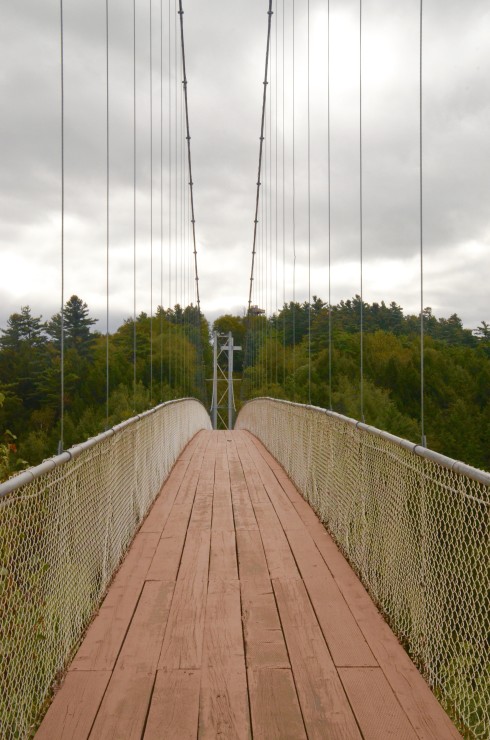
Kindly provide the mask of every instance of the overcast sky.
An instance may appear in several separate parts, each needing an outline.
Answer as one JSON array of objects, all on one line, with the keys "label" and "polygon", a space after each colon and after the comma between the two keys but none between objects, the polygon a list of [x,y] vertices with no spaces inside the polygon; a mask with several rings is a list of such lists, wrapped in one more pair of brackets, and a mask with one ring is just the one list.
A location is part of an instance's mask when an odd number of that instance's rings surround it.
[{"label": "overcast sky", "polygon": [[[457,312],[471,329],[490,317],[490,6],[487,0],[425,0],[424,11],[423,127],[425,304],[441,317]],[[224,312],[243,313],[248,299],[268,7],[267,0],[184,0],[184,17],[200,287],[203,312],[211,319]],[[27,304],[48,319],[60,306],[60,57],[58,0],[7,0],[0,5],[0,327],[10,313]],[[268,113],[254,302],[272,311],[285,299],[308,298],[308,241],[311,255],[310,293],[328,299],[327,0],[310,1],[311,228],[308,232],[307,83],[307,0],[296,0],[294,75],[294,209],[293,204],[293,0],[274,0]],[[365,301],[397,301],[407,312],[419,310],[419,1],[363,0],[363,277]],[[175,0],[163,0],[163,86],[160,82],[160,0],[152,0],[152,97],[150,93],[150,0],[136,0],[137,112],[137,312],[155,309],[162,294],[164,305],[193,299],[188,198],[183,196],[187,175],[182,176],[182,108],[180,55],[175,70]],[[105,329],[106,244],[106,144],[105,3],[101,0],[65,0],[65,296],[80,295]],[[333,303],[360,292],[359,165],[359,0],[330,0],[331,184],[331,299]],[[133,0],[110,0],[110,310],[112,327],[133,313]],[[150,104],[153,110],[153,291],[150,271],[151,216]],[[293,276],[293,219],[296,248],[296,270]],[[169,118],[172,157],[169,162]],[[169,258],[172,281],[168,287]]]}]

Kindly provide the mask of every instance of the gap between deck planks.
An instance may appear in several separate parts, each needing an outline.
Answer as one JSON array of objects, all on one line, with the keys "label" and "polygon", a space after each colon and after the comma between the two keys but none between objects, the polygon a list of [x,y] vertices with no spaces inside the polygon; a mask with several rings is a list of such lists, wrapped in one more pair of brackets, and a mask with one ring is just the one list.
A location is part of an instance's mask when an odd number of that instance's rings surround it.
[{"label": "gap between deck planks", "polygon": [[320,522],[278,464],[255,438],[246,432],[199,432],[181,455],[135,540],[82,644],[38,732],[37,740],[130,738],[190,740],[194,738],[259,738],[268,739],[329,738],[342,740],[395,738],[448,739],[459,735],[404,652]]}]

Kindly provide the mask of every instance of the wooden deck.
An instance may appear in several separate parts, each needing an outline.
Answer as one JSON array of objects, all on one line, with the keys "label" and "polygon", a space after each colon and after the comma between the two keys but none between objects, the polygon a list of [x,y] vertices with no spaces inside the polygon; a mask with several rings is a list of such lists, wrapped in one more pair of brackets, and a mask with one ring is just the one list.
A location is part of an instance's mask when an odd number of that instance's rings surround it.
[{"label": "wooden deck", "polygon": [[244,432],[203,432],[196,436],[181,456],[137,536],[37,734],[38,740],[65,738],[177,738],[260,738],[385,739],[440,738],[444,740],[460,737],[368,597],[364,589],[316,517],[281,469],[256,439]]}]

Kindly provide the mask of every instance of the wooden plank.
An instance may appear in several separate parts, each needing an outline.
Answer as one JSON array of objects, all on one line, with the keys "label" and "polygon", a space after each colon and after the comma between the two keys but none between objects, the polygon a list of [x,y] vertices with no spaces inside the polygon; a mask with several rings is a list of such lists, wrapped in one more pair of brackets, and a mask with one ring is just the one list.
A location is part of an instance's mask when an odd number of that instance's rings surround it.
[{"label": "wooden plank", "polygon": [[156,667],[166,626],[174,587],[174,583],[146,582],[142,595],[110,681],[95,720],[90,737],[95,739],[120,737],[131,738],[141,738],[146,719],[156,673]]},{"label": "wooden plank", "polygon": [[268,568],[271,578],[293,578],[300,579],[300,575],[290,548],[287,538],[271,503],[254,504],[254,510],[261,535],[267,562]]},{"label": "wooden plank", "polygon": [[71,665],[70,670],[109,670],[113,668],[142,590],[144,582],[159,540],[158,533],[139,533],[136,537],[99,611],[91,625],[81,646]]},{"label": "wooden plank", "polygon": [[238,579],[238,572],[235,535],[234,531],[221,530],[217,531],[213,530],[211,536],[211,548],[210,561],[209,580],[218,578],[226,581]]},{"label": "wooden plank", "polygon": [[201,685],[199,727],[198,737],[202,740],[214,740],[218,738],[249,740],[250,736],[250,726],[246,674],[243,666],[234,667],[234,661],[230,661],[226,664],[221,666],[208,666],[203,672]]},{"label": "wooden plank", "polygon": [[249,712],[240,602],[240,586],[238,581],[219,581],[210,581],[207,596],[200,706],[199,737],[208,738],[224,737],[229,738],[249,738]]},{"label": "wooden plank", "polygon": [[239,569],[240,580],[254,579],[258,578],[269,579],[269,572],[260,533],[259,530],[237,529],[236,534]]},{"label": "wooden plank", "polygon": [[338,666],[377,666],[377,663],[360,629],[327,566],[311,537],[306,527],[302,531],[295,529],[287,531],[287,536],[297,564],[302,576],[315,612],[334,662]]},{"label": "wooden plank", "polygon": [[111,671],[96,671],[69,671],[54,699],[41,725],[36,734],[36,740],[64,740],[68,738],[75,740],[85,740],[89,735],[91,728],[111,675]]},{"label": "wooden plank", "polygon": [[207,591],[209,555],[210,547],[210,529],[202,532],[195,531],[192,537],[188,537],[185,545],[171,608],[167,629],[158,667],[165,670],[186,669],[197,669],[201,666],[206,595]]},{"label": "wooden plank", "polygon": [[234,658],[239,658],[244,664],[244,653],[240,597],[240,585],[238,581],[214,581],[209,583],[206,607],[204,646],[204,655],[203,662],[207,665],[215,665],[219,666]]},{"label": "wooden plank", "polygon": [[371,600],[364,587],[340,552],[330,536],[319,523],[310,529],[317,546],[326,560],[333,575],[376,660],[383,671],[397,698],[410,720],[419,738],[426,740],[440,738],[456,740],[460,735],[399,643]]},{"label": "wooden plank", "polygon": [[144,735],[144,740],[195,740],[198,732],[200,682],[200,672],[192,670],[180,670],[162,671],[158,670]]},{"label": "wooden plank", "polygon": [[416,740],[417,736],[409,720],[397,700],[381,669],[365,667],[361,668],[339,668],[339,674],[365,740],[390,740],[394,737],[398,740]]},{"label": "wooden plank", "polygon": [[303,582],[295,580],[274,579],[273,584],[302,712],[307,732],[309,738],[329,738],[340,740],[353,740],[361,737],[353,714],[310,603]]},{"label": "wooden plank", "polygon": [[242,616],[247,668],[266,668],[289,669],[290,665],[286,647],[270,579],[257,578],[241,582],[241,594]]},{"label": "wooden plank", "polygon": [[232,501],[234,520],[234,524],[236,531],[243,529],[258,529],[258,527],[253,508],[248,491],[241,463],[239,460],[230,460],[230,476]]},{"label": "wooden plank", "polygon": [[146,578],[148,580],[172,581],[176,580],[188,527],[191,510],[192,501],[188,500],[186,504],[178,505],[174,505],[166,526],[158,545]]},{"label": "wooden plank", "polygon": [[189,464],[189,460],[185,460],[179,459],[175,464],[173,469],[169,477],[163,486],[140,530],[142,532],[156,532],[161,533],[165,526]]},{"label": "wooden plank", "polygon": [[253,734],[254,740],[300,740],[307,737],[295,688],[291,670],[275,668],[248,669],[248,678]]}]

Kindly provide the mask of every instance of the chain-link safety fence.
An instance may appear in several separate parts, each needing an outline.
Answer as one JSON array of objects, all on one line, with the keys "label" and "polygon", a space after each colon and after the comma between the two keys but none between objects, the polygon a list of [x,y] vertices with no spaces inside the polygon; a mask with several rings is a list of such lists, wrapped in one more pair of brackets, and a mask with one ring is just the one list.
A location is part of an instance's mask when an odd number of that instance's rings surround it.
[{"label": "chain-link safety fence", "polygon": [[297,487],[319,516],[340,547],[442,704],[466,737],[490,739],[490,475],[374,428],[323,409],[270,399],[257,399],[245,404],[237,418],[236,429],[247,429],[260,440],[283,467]]},{"label": "chain-link safety fence", "polygon": [[195,399],[183,399],[160,405],[0,485],[0,739],[27,738],[31,736],[48,697],[54,680],[66,666],[100,603],[110,581],[133,537],[183,448],[200,429],[211,427],[208,412]]}]

